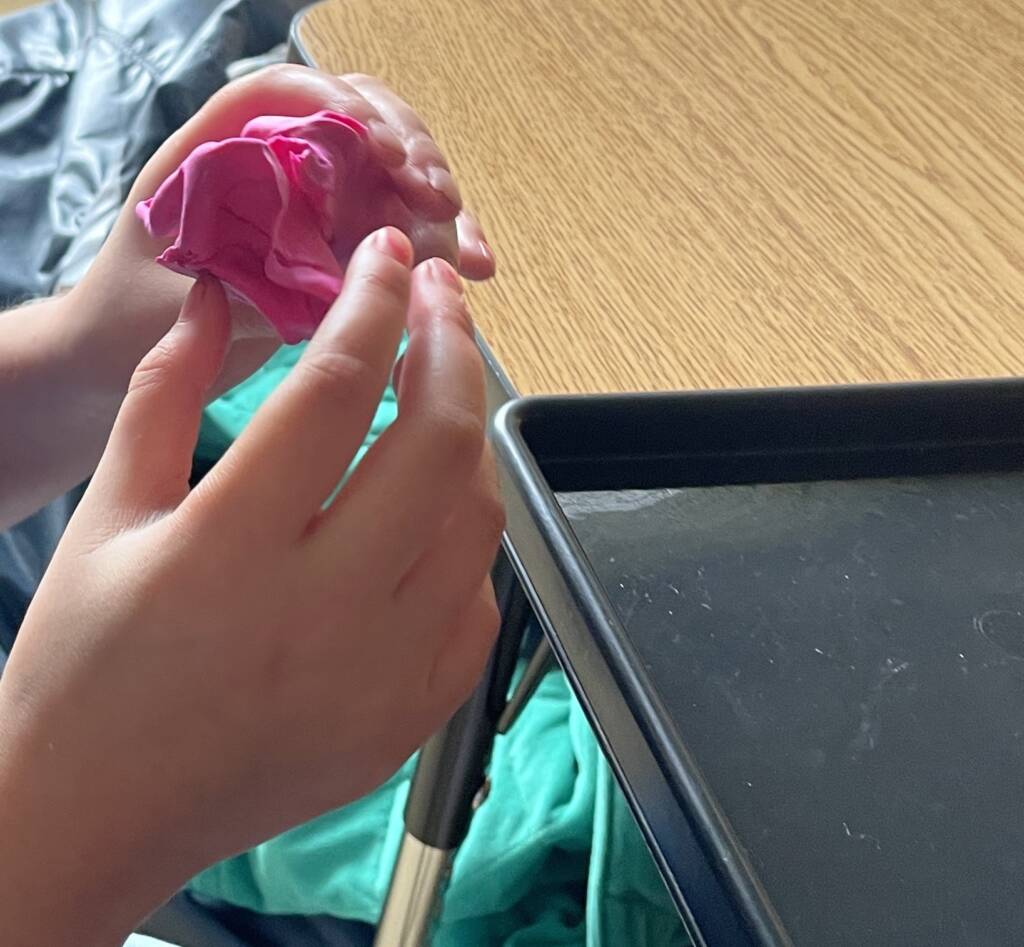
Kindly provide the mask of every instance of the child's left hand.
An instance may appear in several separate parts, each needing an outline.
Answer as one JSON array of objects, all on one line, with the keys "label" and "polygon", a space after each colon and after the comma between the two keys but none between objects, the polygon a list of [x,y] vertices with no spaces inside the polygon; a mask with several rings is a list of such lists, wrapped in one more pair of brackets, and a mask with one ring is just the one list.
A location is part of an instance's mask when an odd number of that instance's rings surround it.
[{"label": "child's left hand", "polygon": [[[442,153],[416,112],[380,81],[360,74],[337,78],[304,67],[289,65],[270,67],[225,87],[159,149],[141,172],[108,239],[87,275],[66,299],[68,311],[84,321],[94,357],[104,363],[112,394],[120,401],[134,366],[174,322],[191,281],[154,263],[165,245],[149,236],[133,212],[137,203],[149,197],[199,143],[236,136],[247,121],[262,114],[303,116],[326,108],[352,116],[368,127],[374,153],[391,176],[404,206],[393,220],[375,221],[375,227],[390,223],[409,233],[418,260],[436,256],[449,260],[468,279],[486,279],[494,274],[494,257],[476,220],[461,208],[461,196]],[[246,305],[234,304],[233,317],[239,327],[212,395],[220,393],[247,377],[275,351],[281,340],[270,336],[253,338],[249,328],[260,319]]]}]

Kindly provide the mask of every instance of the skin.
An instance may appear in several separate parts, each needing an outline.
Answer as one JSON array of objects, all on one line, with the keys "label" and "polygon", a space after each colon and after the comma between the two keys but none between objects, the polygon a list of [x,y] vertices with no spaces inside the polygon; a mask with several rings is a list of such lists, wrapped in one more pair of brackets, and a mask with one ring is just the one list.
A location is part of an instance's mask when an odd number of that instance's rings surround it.
[{"label": "skin", "polygon": [[[390,774],[468,695],[491,648],[498,618],[488,574],[504,522],[486,440],[483,374],[458,274],[439,258],[416,264],[420,252],[399,230],[384,227],[362,242],[349,263],[344,290],[296,367],[208,476],[192,491],[187,480],[202,407],[212,391],[259,360],[217,283],[201,279],[188,293],[148,262],[150,251],[123,217],[86,284],[97,294],[121,264],[136,271],[97,301],[91,318],[129,321],[132,304],[181,309],[178,320],[159,328],[164,315],[139,315],[155,338],[138,366],[128,372],[106,423],[102,397],[78,417],[90,429],[75,449],[106,441],[90,483],[27,615],[0,685],[0,909],[5,945],[119,944],[142,919],[202,867],[368,792]],[[398,385],[399,415],[328,508],[323,506],[360,445],[391,371],[393,354],[404,328],[411,334]],[[105,372],[79,363],[85,350],[60,347],[75,335],[42,303],[35,328],[15,335],[29,350],[34,339],[62,365],[93,381]],[[197,120],[208,135],[243,122],[255,104],[226,91]],[[186,126],[143,173],[138,193],[145,194],[200,134]],[[303,71],[277,71],[267,80],[283,97],[260,111],[311,110],[288,96],[311,81]],[[49,477],[45,444],[34,454],[47,487],[36,499],[93,465],[80,456]],[[3,398],[32,391],[18,371],[0,373]],[[456,211],[449,194],[421,192],[438,216]],[[394,167],[415,190],[425,188],[409,159]],[[34,411],[36,420],[80,410],[68,404]],[[107,368],[131,353],[91,351]],[[403,148],[429,150],[415,131],[406,133]],[[4,441],[18,431],[4,415]]]},{"label": "skin", "polygon": [[[465,211],[445,159],[415,112],[379,81],[364,76],[332,77],[301,66],[274,66],[225,87],[161,147],[139,175],[112,232],[85,278],[67,294],[0,315],[0,443],[19,445],[19,450],[0,454],[0,529],[10,526],[88,477],[97,464],[134,367],[174,323],[191,282],[153,262],[166,245],[149,237],[133,212],[138,201],[148,198],[198,143],[233,136],[252,118],[262,114],[305,115],[323,108],[341,110],[367,124],[379,159],[393,179],[400,199],[362,223],[365,232],[390,224],[412,235],[416,261],[438,256],[452,262],[467,279],[486,279],[494,274],[494,257],[476,220]],[[243,306],[233,306],[231,341],[211,398],[253,373],[281,344],[257,315]]]}]

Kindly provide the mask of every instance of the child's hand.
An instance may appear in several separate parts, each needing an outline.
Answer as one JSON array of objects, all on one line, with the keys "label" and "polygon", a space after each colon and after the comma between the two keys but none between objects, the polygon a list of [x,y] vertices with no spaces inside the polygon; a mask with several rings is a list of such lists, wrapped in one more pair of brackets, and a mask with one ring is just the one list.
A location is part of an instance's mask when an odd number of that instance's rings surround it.
[{"label": "child's hand", "polygon": [[[410,272],[413,249],[402,234],[389,228],[364,241],[349,266],[344,290],[296,367],[216,467],[190,494],[187,478],[202,405],[229,342],[229,313],[219,285],[203,280],[191,290],[179,321],[138,367],[98,469],[33,602],[0,686],[0,908],[6,943],[112,943],[198,869],[373,789],[455,710],[474,685],[492,642],[498,618],[488,575],[503,523],[492,463],[485,442],[482,368],[457,275],[436,259]],[[327,510],[321,509],[360,445],[388,378],[394,352],[406,324],[411,332],[400,384],[400,414]]]},{"label": "child's hand", "polygon": [[[76,318],[88,319],[96,357],[108,363],[114,391],[120,395],[135,364],[174,321],[191,281],[154,263],[165,245],[149,237],[134,213],[135,204],[148,197],[199,143],[235,136],[249,120],[260,115],[306,115],[325,108],[348,114],[368,126],[376,155],[392,176],[404,206],[396,206],[374,225],[393,224],[411,235],[417,260],[437,255],[450,261],[468,278],[485,279],[494,274],[494,258],[476,221],[461,209],[461,197],[441,152],[414,111],[378,80],[359,75],[337,78],[299,66],[279,66],[263,70],[225,87],[158,150],[139,176],[112,233],[86,277],[72,292],[67,305]],[[275,350],[280,341],[270,336],[252,338],[251,326],[266,324],[243,305],[232,305],[233,322],[237,325],[221,374],[210,393],[217,394],[249,375]]]}]

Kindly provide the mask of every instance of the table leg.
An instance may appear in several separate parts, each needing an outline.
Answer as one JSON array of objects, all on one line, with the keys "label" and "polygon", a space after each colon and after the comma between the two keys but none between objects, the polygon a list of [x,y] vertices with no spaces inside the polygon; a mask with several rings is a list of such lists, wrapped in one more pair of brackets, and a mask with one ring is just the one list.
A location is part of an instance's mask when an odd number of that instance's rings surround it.
[{"label": "table leg", "polygon": [[414,774],[405,811],[405,831],[375,941],[375,947],[426,947],[430,941],[431,929],[440,912],[442,898],[456,851],[465,838],[473,812],[487,796],[486,769],[498,724],[504,712],[524,630],[532,611],[506,555],[502,550],[491,574],[502,619],[501,631],[482,678],[472,695],[443,729],[423,746]]}]

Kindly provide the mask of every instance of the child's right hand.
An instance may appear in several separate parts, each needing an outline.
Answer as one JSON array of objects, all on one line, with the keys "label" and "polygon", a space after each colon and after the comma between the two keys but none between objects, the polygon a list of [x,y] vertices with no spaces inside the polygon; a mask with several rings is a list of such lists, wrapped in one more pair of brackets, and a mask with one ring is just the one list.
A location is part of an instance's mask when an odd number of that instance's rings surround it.
[{"label": "child's right hand", "polygon": [[[32,604],[0,684],[0,909],[5,944],[114,943],[200,868],[365,793],[386,777],[458,707],[477,679],[496,633],[497,613],[488,575],[504,524],[492,464],[485,442],[483,371],[458,278],[449,265],[432,260],[411,271],[413,248],[400,232],[387,228],[363,243],[351,261],[343,291],[300,361],[212,472],[190,493],[190,459],[206,392],[219,373],[231,326],[220,286],[202,281],[190,292],[180,320],[137,368],[99,467]],[[390,372],[393,354],[406,325],[410,335],[399,388],[400,413],[327,510],[322,507],[360,446]]]}]

